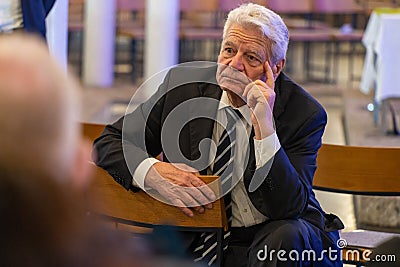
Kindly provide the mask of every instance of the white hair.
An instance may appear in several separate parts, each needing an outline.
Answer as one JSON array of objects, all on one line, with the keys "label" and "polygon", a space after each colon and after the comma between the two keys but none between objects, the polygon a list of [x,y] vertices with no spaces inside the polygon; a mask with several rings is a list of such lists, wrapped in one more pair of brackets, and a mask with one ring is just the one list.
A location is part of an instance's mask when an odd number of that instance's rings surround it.
[{"label": "white hair", "polygon": [[267,8],[258,4],[248,3],[249,4],[244,4],[233,10],[229,13],[224,26],[223,35],[224,40],[229,30],[234,24],[238,24],[243,27],[255,27],[259,29],[265,37],[267,37],[271,41],[270,47],[271,59],[272,63],[275,63],[282,59],[285,59],[289,40],[289,33],[287,28],[281,17],[279,15]]}]

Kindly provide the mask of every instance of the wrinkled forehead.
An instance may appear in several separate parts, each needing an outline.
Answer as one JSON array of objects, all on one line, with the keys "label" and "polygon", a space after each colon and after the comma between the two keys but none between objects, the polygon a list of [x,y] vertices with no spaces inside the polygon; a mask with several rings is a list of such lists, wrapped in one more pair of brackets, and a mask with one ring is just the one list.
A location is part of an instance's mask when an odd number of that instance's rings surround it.
[{"label": "wrinkled forehead", "polygon": [[239,26],[232,26],[227,32],[225,39],[236,39],[240,40],[244,42],[255,43],[259,45],[264,46],[268,40],[262,33],[262,32],[255,29],[247,28]]},{"label": "wrinkled forehead", "polygon": [[245,26],[238,24],[232,24],[227,30],[225,37],[222,42],[223,46],[226,43],[233,42],[238,44],[240,43],[244,43],[250,46],[261,49],[265,50],[269,53],[270,52],[271,42],[268,37],[264,34],[262,30],[257,27],[253,26]]}]

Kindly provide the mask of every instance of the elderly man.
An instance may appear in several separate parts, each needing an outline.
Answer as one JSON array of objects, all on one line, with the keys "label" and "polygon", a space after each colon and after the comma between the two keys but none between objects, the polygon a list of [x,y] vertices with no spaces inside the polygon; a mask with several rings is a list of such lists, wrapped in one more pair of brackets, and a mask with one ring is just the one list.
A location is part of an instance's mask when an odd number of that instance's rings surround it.
[{"label": "elderly man", "polygon": [[89,142],[82,139],[78,121],[79,110],[78,85],[72,78],[68,77],[58,64],[51,58],[45,45],[39,38],[17,34],[0,36],[0,109],[0,122],[2,126],[0,130],[0,165],[9,158],[16,159],[14,168],[29,171],[38,169],[63,182],[72,183],[78,187],[86,186],[89,171],[89,164],[91,147]]},{"label": "elderly man", "polygon": [[[252,4],[245,4],[231,11],[225,24],[222,43],[217,66],[209,67],[192,64],[171,69],[155,94],[131,113],[106,128],[101,137],[94,142],[98,155],[97,164],[105,169],[127,189],[154,189],[190,217],[213,206],[209,203],[217,196],[198,178],[198,174],[215,174],[220,176],[230,227],[224,238],[224,266],[340,266],[341,262],[336,243],[341,222],[336,216],[325,214],[316,199],[312,190],[312,181],[316,166],[316,157],[327,120],[326,113],[320,104],[282,72],[289,38],[288,29],[278,15],[263,6]],[[200,234],[194,237],[190,246],[195,260],[211,265],[215,264],[215,235]],[[160,152],[164,153],[164,163],[154,159]]]}]

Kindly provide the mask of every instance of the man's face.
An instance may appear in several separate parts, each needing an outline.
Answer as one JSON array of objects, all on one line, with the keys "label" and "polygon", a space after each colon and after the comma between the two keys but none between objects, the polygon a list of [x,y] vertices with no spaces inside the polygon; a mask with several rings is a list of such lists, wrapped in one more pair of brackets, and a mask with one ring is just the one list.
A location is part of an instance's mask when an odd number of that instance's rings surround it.
[{"label": "man's face", "polygon": [[223,40],[220,53],[218,57],[218,61],[219,65],[217,73],[217,80],[222,89],[232,92],[239,96],[241,96],[247,84],[258,79],[265,81],[265,63],[268,59],[267,56],[268,50],[267,45],[269,41],[267,39],[258,29],[252,28],[245,28],[235,23],[228,31],[225,39]]}]

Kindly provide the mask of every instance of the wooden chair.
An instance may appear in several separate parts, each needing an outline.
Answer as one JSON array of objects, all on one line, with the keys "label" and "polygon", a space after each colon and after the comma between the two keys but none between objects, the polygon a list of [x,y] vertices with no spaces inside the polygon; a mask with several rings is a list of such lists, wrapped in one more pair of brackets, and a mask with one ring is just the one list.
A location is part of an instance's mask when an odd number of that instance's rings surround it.
[{"label": "wooden chair", "polygon": [[69,63],[73,66],[77,75],[80,76],[82,71],[83,41],[84,19],[84,12],[85,0],[69,0],[68,3],[68,59]]},{"label": "wooden chair", "polygon": [[[126,73],[131,74],[132,82],[136,82],[138,78],[143,77],[144,48],[145,30],[144,26],[145,22],[145,10],[146,0],[117,0],[116,3],[117,12],[116,33],[118,40],[124,41],[124,40],[128,42],[127,48],[123,45],[117,46],[116,63],[115,69],[117,73]],[[121,43],[124,44],[124,42],[117,42],[117,44]]]},{"label": "wooden chair", "polygon": [[120,28],[125,29],[123,28],[138,27],[144,27],[144,19],[145,13],[144,15],[146,0],[134,0],[136,1],[128,0],[116,0],[117,12],[117,29]]},{"label": "wooden chair", "polygon": [[92,141],[93,141],[98,137],[100,136],[103,131],[105,126],[104,124],[86,123],[81,123],[81,127],[82,135]]},{"label": "wooden chair", "polygon": [[[285,1],[279,0],[266,0],[265,5],[270,9],[282,16],[285,23],[288,27],[292,29],[303,28],[308,28],[312,26],[311,16],[313,11],[313,7],[312,0]],[[300,17],[301,19],[297,18]]]},{"label": "wooden chair", "polygon": [[[386,196],[400,196],[400,147],[387,148],[369,147],[358,147],[346,146],[323,144],[318,154],[317,163],[318,167],[314,177],[313,185],[315,189],[332,192],[359,195]],[[355,230],[348,232],[341,232],[341,238],[346,240],[347,244],[342,253],[344,262],[351,264],[362,265],[366,262],[361,256],[364,251],[368,250],[372,250],[382,241],[399,234],[370,231]]]},{"label": "wooden chair", "polygon": [[[356,47],[360,46],[364,31],[363,29],[357,29],[359,25],[363,28],[367,21],[367,17],[365,16],[364,9],[353,0],[314,0],[313,7],[314,16],[318,16],[323,17],[326,22],[336,27],[329,30],[334,45],[332,50],[333,68],[333,75],[334,73],[333,81],[337,82],[339,56],[344,53],[348,59],[349,82],[355,80],[354,69],[354,58],[357,52]],[[345,43],[350,47],[344,52],[341,48]],[[364,55],[364,50],[362,46],[361,52],[357,53]],[[329,23],[328,20],[332,20]],[[343,26],[340,29],[339,26]]]},{"label": "wooden chair", "polygon": [[218,4],[218,0],[210,0],[206,1],[198,0],[180,0],[179,5],[181,16],[180,20],[181,28],[214,28],[215,16],[217,10]]},{"label": "wooden chair", "polygon": [[[107,172],[96,166],[93,184],[88,189],[86,193],[87,198],[90,208],[91,214],[112,223],[117,228],[126,231],[138,233],[148,232],[153,227],[166,224],[176,226],[177,230],[182,231],[213,232],[217,234],[218,245],[217,246],[217,264],[220,265],[222,257],[222,246],[223,230],[228,228],[223,199],[218,200],[213,203],[213,209],[207,210],[202,214],[197,214],[192,218],[185,215],[176,207],[166,204],[152,197],[143,191],[135,192],[125,190],[122,186],[117,183]],[[97,124],[83,123],[82,128],[83,135],[92,140],[98,137],[104,129],[104,125]],[[212,176],[202,176],[201,178],[208,184],[218,177]],[[218,194],[219,187],[210,187]]]},{"label": "wooden chair", "polygon": [[[222,257],[222,245],[223,231],[227,226],[227,222],[224,207],[223,200],[218,200],[213,203],[213,208],[204,212],[203,214],[196,214],[191,218],[185,215],[176,207],[164,203],[152,197],[143,191],[135,192],[125,190],[122,186],[117,183],[108,173],[97,166],[93,184],[88,189],[86,193],[91,209],[91,214],[98,216],[102,219],[113,222],[118,229],[136,233],[142,233],[149,229],[153,228],[160,225],[174,225],[178,231],[207,232],[215,232],[217,236],[217,264],[220,264]],[[201,177],[206,183],[210,183],[216,177]]]},{"label": "wooden chair", "polygon": [[180,44],[179,51],[179,63],[193,61],[216,61],[220,43],[222,39],[222,30],[216,27],[217,21],[218,0],[210,0],[206,1],[200,0],[180,0],[180,21],[179,44]]},{"label": "wooden chair", "polygon": [[370,15],[373,10],[377,8],[397,8],[400,6],[400,2],[397,0],[357,0],[357,1],[364,9],[366,14],[369,15]]},{"label": "wooden chair", "polygon": [[[400,196],[400,168],[398,168],[400,156],[400,148],[378,148],[343,146],[323,144],[318,154],[317,161],[318,167],[314,179],[314,189],[332,192],[362,195],[393,196]],[[215,201],[213,210],[207,210],[205,214],[196,215],[194,219],[184,215],[176,208],[155,200],[144,192],[133,193],[124,189],[118,184],[104,171],[98,168],[96,170],[95,182],[88,192],[89,199],[94,200],[97,204],[94,212],[114,222],[118,228],[133,231],[139,230],[130,226],[150,228],[155,225],[170,223],[177,225],[181,230],[214,231],[218,234],[220,240],[222,240],[222,231],[227,225],[223,201]],[[352,264],[364,264],[361,256],[364,251],[371,250],[384,240],[393,236],[395,234],[370,231],[341,232],[341,237],[348,242],[342,253],[344,262]],[[104,126],[96,124],[83,124],[83,134],[92,140],[101,134]],[[222,253],[221,248],[218,253]]]},{"label": "wooden chair", "polygon": [[281,15],[285,23],[289,30],[290,40],[287,58],[288,58],[285,70],[287,73],[292,74],[295,67],[292,65],[296,62],[294,52],[297,49],[294,49],[293,45],[302,45],[303,49],[299,49],[302,53],[302,58],[301,62],[305,65],[300,69],[304,69],[305,79],[309,81],[314,80],[320,80],[319,73],[322,72],[323,76],[322,80],[326,83],[330,82],[329,73],[330,75],[330,59],[328,59],[329,54],[324,52],[325,58],[321,60],[320,51],[316,58],[319,60],[313,60],[313,51],[312,46],[315,44],[322,44],[326,52],[328,50],[327,46],[331,41],[331,36],[327,31],[328,26],[313,20],[313,1],[311,0],[288,1],[276,0],[266,0],[266,6],[270,9]]}]

